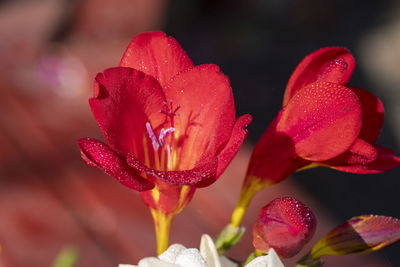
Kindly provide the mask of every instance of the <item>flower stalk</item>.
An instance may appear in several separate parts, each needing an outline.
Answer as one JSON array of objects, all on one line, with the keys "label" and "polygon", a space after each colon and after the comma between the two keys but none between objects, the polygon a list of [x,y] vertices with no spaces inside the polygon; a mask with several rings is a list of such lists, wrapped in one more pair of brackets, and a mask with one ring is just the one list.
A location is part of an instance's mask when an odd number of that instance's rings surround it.
[{"label": "flower stalk", "polygon": [[309,253],[302,258],[296,263],[295,267],[322,267],[324,263],[320,258],[314,259],[311,255],[311,253]]},{"label": "flower stalk", "polygon": [[251,179],[246,179],[246,181],[250,181],[250,184],[248,185],[245,184],[242,189],[238,202],[232,214],[230,224],[233,227],[240,227],[241,224],[243,220],[244,215],[246,212],[249,205],[255,194],[266,186],[262,184],[259,178],[255,177]]},{"label": "flower stalk", "polygon": [[241,226],[244,216],[251,201],[256,193],[264,187],[256,177],[255,179],[249,179],[250,183],[249,185],[243,185],[241,193],[238,202],[232,214],[230,222],[221,232],[217,238],[216,242],[215,242],[218,253],[222,255],[238,242],[239,242],[244,233],[245,228]]},{"label": "flower stalk", "polygon": [[256,258],[257,257],[266,255],[268,254],[265,254],[259,250],[256,249],[256,250],[249,255],[245,262],[245,266],[246,265]]},{"label": "flower stalk", "polygon": [[164,251],[166,251],[169,245],[169,240],[171,224],[174,216],[173,214],[165,214],[160,211],[154,210],[155,209],[150,209],[154,222],[156,235],[157,249],[157,255],[161,255]]}]

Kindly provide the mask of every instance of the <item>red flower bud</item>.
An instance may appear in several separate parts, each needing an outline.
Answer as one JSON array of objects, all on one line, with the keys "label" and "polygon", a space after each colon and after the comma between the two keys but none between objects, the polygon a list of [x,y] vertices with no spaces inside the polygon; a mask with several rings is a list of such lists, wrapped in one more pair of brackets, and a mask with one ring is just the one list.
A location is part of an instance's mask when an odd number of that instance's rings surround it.
[{"label": "red flower bud", "polygon": [[253,227],[253,244],[255,248],[265,253],[267,253],[270,248],[273,248],[281,257],[288,258],[297,254],[312,237],[316,228],[316,219],[313,213],[309,208],[299,201],[291,197],[286,197],[275,199],[261,209]]},{"label": "red flower bud", "polygon": [[333,255],[362,254],[379,250],[400,240],[400,219],[385,216],[371,215],[364,215],[351,218],[344,223],[336,227],[331,231],[314,246],[311,252],[311,257],[314,259],[318,259],[322,256],[327,255]]}]

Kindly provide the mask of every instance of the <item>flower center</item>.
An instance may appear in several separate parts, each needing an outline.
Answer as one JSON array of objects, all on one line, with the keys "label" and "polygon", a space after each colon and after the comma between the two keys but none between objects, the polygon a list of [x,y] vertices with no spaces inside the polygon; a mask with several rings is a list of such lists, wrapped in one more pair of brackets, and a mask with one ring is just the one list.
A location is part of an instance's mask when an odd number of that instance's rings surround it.
[{"label": "flower center", "polygon": [[151,122],[146,122],[146,129],[150,138],[152,142],[152,145],[155,151],[156,151],[160,148],[158,147],[164,147],[166,137],[167,137],[169,133],[171,133],[175,131],[176,130],[172,127],[166,129],[162,128],[160,132],[159,137],[157,138],[154,132],[150,123]]},{"label": "flower center", "polygon": [[[148,136],[150,138],[154,151],[154,162],[157,169],[173,170],[176,166],[176,149],[174,149],[176,146],[174,122],[174,117],[180,115],[176,112],[182,107],[178,104],[174,109],[172,101],[168,104],[167,102],[163,102],[163,108],[159,112],[166,115],[168,121],[169,119],[171,127],[167,128],[161,128],[158,138],[150,122],[146,122],[145,124]],[[167,136],[171,136],[170,143],[165,140],[169,137]]]}]

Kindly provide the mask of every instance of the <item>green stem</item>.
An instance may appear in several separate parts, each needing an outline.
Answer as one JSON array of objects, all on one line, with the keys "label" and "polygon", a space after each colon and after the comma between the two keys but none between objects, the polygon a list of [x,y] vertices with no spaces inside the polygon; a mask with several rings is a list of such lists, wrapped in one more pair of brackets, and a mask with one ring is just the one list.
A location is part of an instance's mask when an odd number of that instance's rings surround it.
[{"label": "green stem", "polygon": [[[233,227],[239,227],[241,224],[243,220],[244,216],[251,201],[257,192],[264,188],[266,186],[260,183],[260,179],[255,177],[250,177],[251,181],[249,185],[243,185],[241,193],[238,202],[232,214],[230,224]],[[249,177],[245,178],[249,180]]]},{"label": "green stem", "polygon": [[[239,242],[244,233],[245,228],[241,226],[244,216],[251,201],[256,193],[260,190],[266,186],[261,184],[259,178],[253,177],[247,177],[242,189],[238,202],[232,214],[230,222],[222,231],[217,238],[216,243],[216,247],[219,254],[222,255],[238,242]],[[250,183],[246,185],[246,181],[250,181]]]},{"label": "green stem", "polygon": [[316,259],[312,258],[311,253],[309,253],[302,258],[296,263],[295,267],[322,267],[324,263],[320,258]]}]

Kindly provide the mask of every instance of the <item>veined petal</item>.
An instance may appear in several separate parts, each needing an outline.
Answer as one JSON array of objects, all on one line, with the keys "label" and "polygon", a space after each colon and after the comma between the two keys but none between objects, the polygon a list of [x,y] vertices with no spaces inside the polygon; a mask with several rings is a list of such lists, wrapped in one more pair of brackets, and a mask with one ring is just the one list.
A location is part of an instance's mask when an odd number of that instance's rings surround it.
[{"label": "veined petal", "polygon": [[339,47],[326,47],[318,50],[310,54],[302,60],[300,64],[296,68],[289,80],[286,89],[284,97],[283,106],[286,106],[290,99],[295,95],[297,91],[311,83],[318,81],[323,81],[341,84],[346,84],[350,78],[355,65],[355,61],[352,55],[347,49]]},{"label": "veined petal", "polygon": [[78,140],[78,145],[80,149],[82,157],[88,165],[98,168],[102,170],[107,174],[115,178],[122,184],[134,190],[141,191],[149,190],[153,188],[154,184],[144,179],[134,172],[134,170],[128,166],[126,162],[116,153],[104,143],[95,139],[89,138],[82,138]]},{"label": "veined petal", "polygon": [[349,89],[341,85],[327,82],[316,82],[305,87],[297,92],[283,109],[281,118],[277,126],[277,131],[285,134],[291,138],[294,144],[296,154],[304,159],[314,161],[320,161],[327,160],[345,152],[355,141],[359,133],[362,126],[362,112],[360,103],[356,95]]},{"label": "veined petal", "polygon": [[138,171],[167,182],[174,185],[195,185],[202,182],[211,181],[215,181],[216,172],[218,163],[217,158],[213,158],[206,162],[200,164],[189,170],[175,171],[161,171],[149,168],[142,163],[136,158],[132,154],[128,154],[127,163],[132,167]]},{"label": "veined petal", "polygon": [[216,176],[217,180],[224,171],[237,153],[244,140],[247,136],[248,132],[246,128],[250,123],[252,121],[252,117],[248,114],[247,114],[238,118],[233,128],[231,137],[225,147],[220,153],[217,157],[218,159],[218,166]]},{"label": "veined petal", "polygon": [[[137,158],[144,159],[144,155],[147,148],[143,143],[143,138],[148,138],[145,126],[146,122],[151,122],[153,128],[159,127],[165,120],[164,116],[159,112],[165,99],[163,92],[159,84],[154,78],[134,69],[121,67],[106,69],[103,76],[101,73],[96,76],[94,97],[89,100],[90,105],[95,118],[101,129],[109,146],[120,154],[125,156],[129,153],[133,153]],[[151,147],[148,151],[152,160],[153,149]]]},{"label": "veined petal", "polygon": [[180,72],[184,71],[193,67],[193,63],[179,44],[173,37],[167,37],[165,33],[158,31],[154,32],[138,34],[132,41],[125,52],[121,60],[120,65],[121,66],[133,68],[141,71],[157,79],[162,87],[174,76]]},{"label": "veined petal", "polygon": [[400,220],[396,218],[373,215],[364,215],[351,218],[343,224],[335,228],[317,243],[313,248],[311,252],[311,257],[314,259],[318,259],[324,255],[344,255],[358,253],[366,253],[378,250],[400,240]]},{"label": "veined petal", "polygon": [[377,158],[369,164],[363,165],[351,165],[344,161],[338,162],[340,161],[333,161],[329,160],[326,165],[327,166],[341,171],[360,174],[369,174],[380,173],[391,170],[400,166],[400,158],[395,156],[393,150],[383,147],[379,146],[375,146],[377,153]]},{"label": "veined petal", "polygon": [[356,94],[359,99],[361,103],[363,115],[363,125],[359,135],[359,139],[360,138],[372,144],[376,142],[380,133],[383,124],[384,116],[384,110],[383,105],[379,98],[367,91],[359,88],[353,87],[347,87],[350,89]]},{"label": "veined petal", "polygon": [[180,149],[178,156],[180,170],[189,169],[202,158],[207,158],[218,154],[224,147],[230,138],[235,121],[235,111],[232,90],[228,79],[224,74],[220,72],[218,67],[214,65],[201,65],[175,76],[164,89],[166,95],[167,101],[171,101],[176,105],[180,105],[179,116],[175,116],[175,137],[178,138],[178,145]]}]

